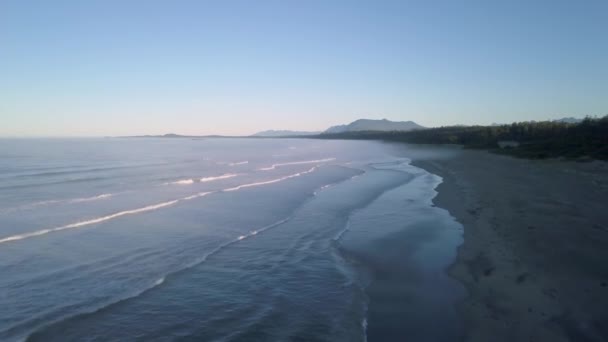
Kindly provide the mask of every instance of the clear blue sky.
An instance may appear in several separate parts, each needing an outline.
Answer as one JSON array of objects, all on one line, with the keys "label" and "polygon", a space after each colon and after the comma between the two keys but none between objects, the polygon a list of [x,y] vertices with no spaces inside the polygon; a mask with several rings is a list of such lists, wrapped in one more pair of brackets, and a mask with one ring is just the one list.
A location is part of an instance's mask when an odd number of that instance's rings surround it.
[{"label": "clear blue sky", "polygon": [[175,133],[190,134],[246,134],[265,129],[317,130],[363,117],[413,120],[425,126],[541,120],[560,117],[608,114],[608,1],[540,1],[353,1],[313,0],[291,1],[121,1],[0,0],[0,136],[80,136]]}]

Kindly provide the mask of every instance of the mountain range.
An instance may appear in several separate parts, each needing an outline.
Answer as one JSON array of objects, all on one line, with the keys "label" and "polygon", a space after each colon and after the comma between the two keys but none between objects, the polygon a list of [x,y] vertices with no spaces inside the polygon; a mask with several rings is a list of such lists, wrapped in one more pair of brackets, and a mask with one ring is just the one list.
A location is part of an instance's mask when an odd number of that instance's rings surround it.
[{"label": "mountain range", "polygon": [[362,131],[409,131],[422,129],[426,128],[412,121],[392,121],[385,119],[380,120],[364,119],[360,119],[345,125],[332,126],[322,133],[338,133]]},{"label": "mountain range", "polygon": [[385,119],[380,120],[364,119],[359,119],[348,124],[333,126],[322,132],[307,132],[283,130],[271,130],[259,132],[253,135],[257,137],[274,137],[297,136],[338,133],[362,131],[410,131],[426,128],[412,121],[392,121]]}]

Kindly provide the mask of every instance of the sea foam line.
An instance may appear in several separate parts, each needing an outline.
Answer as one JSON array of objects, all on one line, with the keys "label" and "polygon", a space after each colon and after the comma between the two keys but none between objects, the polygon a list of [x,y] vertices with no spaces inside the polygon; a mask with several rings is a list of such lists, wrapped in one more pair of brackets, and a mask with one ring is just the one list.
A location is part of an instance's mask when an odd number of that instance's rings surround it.
[{"label": "sea foam line", "polygon": [[178,202],[179,200],[170,201],[135,209],[123,211],[109,215],[93,219],[81,221],[63,226],[45,229],[28,233],[20,234],[7,237],[0,239],[0,243],[4,243],[8,242],[21,240],[64,230],[77,228],[110,220],[122,216],[135,214],[143,212],[155,210],[172,205]]},{"label": "sea foam line", "polygon": [[213,177],[205,177],[200,179],[200,182],[208,182],[212,181],[225,179],[232,178],[238,176],[238,174],[224,174],[219,176]]},{"label": "sea foam line", "polygon": [[207,195],[214,193],[215,192],[209,191],[211,192],[202,192],[189,196],[185,197],[179,200],[190,200],[206,196]]},{"label": "sea foam line", "polygon": [[313,195],[316,196],[321,192],[328,188],[332,186],[334,184],[329,184],[325,185],[318,189],[313,192]]},{"label": "sea foam line", "polygon": [[192,179],[186,179],[174,181],[172,182],[164,183],[164,185],[188,185],[192,184],[196,182],[200,182],[202,183],[209,182],[226,179],[238,176],[238,174],[224,174],[219,176],[205,177],[198,179],[190,178]]},{"label": "sea foam line", "polygon": [[111,198],[115,194],[105,193],[107,194],[102,194],[90,197],[86,197],[69,199],[58,199],[41,201],[23,205],[11,208],[7,208],[2,210],[0,210],[0,214],[5,214],[16,211],[32,209],[36,207],[54,204],[63,203],[78,203],[94,201],[104,199]]},{"label": "sea foam line", "polygon": [[290,175],[275,179],[266,181],[259,182],[240,185],[232,188],[225,189],[222,191],[226,192],[230,192],[240,190],[240,189],[252,187],[264,185],[276,183],[292,178],[298,177],[302,175],[314,172],[317,167],[316,166],[306,171],[305,171]]},{"label": "sea foam line", "polygon": [[93,201],[103,199],[109,198],[113,196],[113,194],[106,193],[108,194],[101,194],[96,196],[84,198],[79,198],[70,200],[69,202],[72,203],[76,203]]},{"label": "sea foam line", "polygon": [[0,238],[0,244],[10,242],[17,241],[60,231],[77,228],[106,221],[123,216],[136,214],[149,211],[155,210],[173,205],[181,201],[185,201],[209,195],[213,193],[222,192],[230,192],[239,190],[245,188],[270,184],[277,183],[289,179],[313,172],[314,172],[317,167],[316,166],[306,171],[301,172],[272,180],[254,183],[246,184],[218,191],[204,192],[197,193],[189,196],[140,208],[118,212],[110,215],[74,223],[59,227],[51,228]]},{"label": "sea foam line", "polygon": [[187,185],[195,183],[193,179],[183,179],[185,180],[180,180],[168,183],[166,184],[179,185]]},{"label": "sea foam line", "polygon": [[244,165],[249,163],[249,161],[242,161],[240,162],[235,162],[227,164],[230,166],[233,166]]},{"label": "sea foam line", "polygon": [[327,158],[325,159],[313,160],[307,161],[289,162],[285,163],[281,163],[273,164],[272,166],[258,169],[258,170],[263,171],[273,170],[277,168],[278,167],[292,165],[308,164],[315,163],[319,163],[331,161],[335,160],[337,158]]}]

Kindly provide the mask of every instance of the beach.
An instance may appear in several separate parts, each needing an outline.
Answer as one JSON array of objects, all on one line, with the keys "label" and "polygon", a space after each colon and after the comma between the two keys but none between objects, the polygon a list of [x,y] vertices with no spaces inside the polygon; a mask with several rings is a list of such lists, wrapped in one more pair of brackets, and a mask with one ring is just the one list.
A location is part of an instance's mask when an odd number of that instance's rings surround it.
[{"label": "beach", "polygon": [[413,164],[442,177],[444,181],[437,187],[438,195],[432,200],[437,206],[448,210],[464,227],[464,243],[460,246],[455,263],[449,269],[449,274],[464,284],[468,293],[466,298],[457,305],[464,320],[466,341],[606,341],[608,337],[608,218],[608,163],[598,161],[583,163],[559,160],[524,160],[477,150],[467,150],[451,147],[445,149],[428,147],[428,151],[414,156]]}]

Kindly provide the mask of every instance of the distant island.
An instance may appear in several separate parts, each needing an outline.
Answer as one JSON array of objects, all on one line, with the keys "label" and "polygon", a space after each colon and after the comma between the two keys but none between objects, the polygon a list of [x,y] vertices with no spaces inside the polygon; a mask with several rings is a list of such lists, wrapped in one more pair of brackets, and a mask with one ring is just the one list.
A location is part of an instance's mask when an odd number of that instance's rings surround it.
[{"label": "distant island", "polygon": [[215,135],[183,135],[172,133],[167,133],[169,134],[153,135],[147,135],[125,136],[121,136],[117,138],[192,138],[196,139],[205,138],[227,138],[231,136]]},{"label": "distant island", "polygon": [[330,127],[324,131],[318,132],[283,130],[269,130],[256,133],[251,136],[254,137],[300,137],[313,136],[321,134],[343,133],[350,132],[354,132],[371,131],[382,132],[397,131],[404,132],[422,129],[426,128],[412,121],[392,121],[385,119],[378,120],[370,119],[359,119],[348,124],[338,125]]},{"label": "distant island", "polygon": [[265,130],[267,131],[263,131],[253,134],[252,137],[280,137],[299,136],[319,135],[322,132],[316,131],[317,132],[302,131],[280,130]]}]

